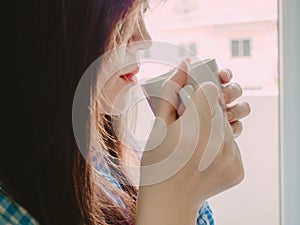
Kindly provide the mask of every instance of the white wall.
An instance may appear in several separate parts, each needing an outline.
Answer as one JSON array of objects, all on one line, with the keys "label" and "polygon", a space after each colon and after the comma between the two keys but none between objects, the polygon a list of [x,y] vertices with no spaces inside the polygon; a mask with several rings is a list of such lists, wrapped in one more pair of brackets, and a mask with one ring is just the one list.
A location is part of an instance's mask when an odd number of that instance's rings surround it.
[{"label": "white wall", "polygon": [[263,94],[250,96],[246,94],[242,99],[250,103],[252,111],[249,117],[245,118],[243,122],[244,130],[242,134],[238,139],[239,144],[244,164],[245,172],[245,179],[239,185],[216,196],[210,200],[216,222],[216,224],[221,225],[279,225],[279,176],[278,119],[278,96],[274,94],[268,95]]}]

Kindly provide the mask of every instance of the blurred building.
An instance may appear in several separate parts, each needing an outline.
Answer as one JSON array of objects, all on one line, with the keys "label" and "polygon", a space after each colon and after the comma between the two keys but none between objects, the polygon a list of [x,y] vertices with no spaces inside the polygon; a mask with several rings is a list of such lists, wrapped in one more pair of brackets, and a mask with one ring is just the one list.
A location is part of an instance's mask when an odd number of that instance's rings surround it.
[{"label": "blurred building", "polygon": [[[157,1],[154,1],[153,8],[146,16],[147,24],[154,40],[164,41],[173,43],[179,46],[177,55],[181,57],[188,55],[188,51],[184,51],[179,47],[183,47],[197,54],[201,59],[210,58],[216,58],[220,68],[230,68],[234,73],[235,80],[239,82],[245,89],[254,89],[277,90],[277,54],[278,50],[277,43],[277,2],[273,0],[253,0],[249,1],[233,0],[211,0],[207,1],[199,0],[170,0],[155,6]],[[144,56],[148,57],[151,52],[146,52]]]}]

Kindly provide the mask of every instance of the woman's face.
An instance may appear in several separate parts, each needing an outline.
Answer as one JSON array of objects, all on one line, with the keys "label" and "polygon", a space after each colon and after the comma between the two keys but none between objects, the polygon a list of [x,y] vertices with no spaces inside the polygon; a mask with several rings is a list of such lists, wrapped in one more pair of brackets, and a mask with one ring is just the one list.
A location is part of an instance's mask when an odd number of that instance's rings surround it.
[{"label": "woman's face", "polygon": [[100,105],[102,113],[113,115],[121,114],[127,109],[130,102],[131,89],[136,83],[136,75],[139,71],[139,60],[137,55],[137,51],[146,49],[151,46],[151,38],[146,27],[143,15],[146,11],[148,7],[148,4],[144,3],[139,17],[139,21],[131,32],[129,40],[125,40],[127,44],[118,47],[109,53],[109,62],[105,61],[103,68],[100,73],[102,86],[100,93]]}]

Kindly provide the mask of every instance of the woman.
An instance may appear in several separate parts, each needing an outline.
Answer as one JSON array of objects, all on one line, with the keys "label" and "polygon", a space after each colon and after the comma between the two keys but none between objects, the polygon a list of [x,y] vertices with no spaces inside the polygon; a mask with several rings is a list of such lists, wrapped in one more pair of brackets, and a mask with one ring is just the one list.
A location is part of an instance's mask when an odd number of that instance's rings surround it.
[{"label": "woman", "polygon": [[[199,204],[207,198],[240,182],[243,176],[243,171],[238,149],[227,123],[225,141],[221,152],[208,170],[197,177],[190,176],[185,185],[179,185],[189,172],[195,171],[190,162],[185,169],[166,181],[153,185],[141,187],[137,201],[137,189],[128,183],[130,179],[126,178],[126,172],[119,169],[125,154],[113,129],[111,117],[103,114],[107,109],[99,107],[99,114],[94,115],[102,148],[97,151],[111,171],[104,170],[109,176],[98,176],[79,150],[73,134],[72,125],[72,105],[77,85],[85,71],[91,63],[106,52],[121,44],[150,39],[149,35],[145,28],[142,15],[147,9],[146,1],[130,0],[90,0],[84,1],[53,0],[49,1],[20,2],[17,23],[17,74],[13,89],[17,94],[17,104],[11,101],[16,108],[11,115],[16,124],[9,124],[7,131],[13,138],[13,151],[2,151],[0,164],[1,200],[12,205],[14,209],[23,208],[15,219],[6,217],[12,212],[2,207],[0,219],[7,222],[25,224],[35,223],[46,224],[136,224],[156,224],[195,224]],[[166,142],[158,146],[157,150],[143,155],[142,166],[151,164],[153,158],[159,159],[158,151],[167,147],[168,151],[172,151],[173,147],[168,141],[172,137],[176,137],[179,124],[174,108],[162,100],[157,115],[165,121],[168,127]],[[240,118],[248,114],[249,108],[246,103],[227,110],[234,115],[230,120],[234,133],[239,134],[241,130]],[[222,91],[227,94],[227,104],[242,94],[238,85],[231,85]],[[203,98],[203,90],[214,97],[215,102],[218,98],[215,87],[207,87],[196,92],[194,101],[197,106],[197,98]],[[180,86],[184,85],[186,73],[177,72],[171,79]],[[224,70],[219,75],[224,84],[231,79]],[[127,82],[123,73],[114,78],[116,82]],[[191,110],[190,112],[201,119],[201,112]],[[153,199],[159,199],[162,204],[154,205]],[[182,70],[186,70],[187,65],[184,61],[181,66]],[[147,180],[147,175],[141,172],[141,176]],[[204,149],[197,147],[199,154]],[[185,199],[186,193],[190,193],[189,198]],[[150,47],[145,45],[136,49]],[[113,85],[114,81],[106,85]],[[181,215],[180,218],[173,215]]]}]

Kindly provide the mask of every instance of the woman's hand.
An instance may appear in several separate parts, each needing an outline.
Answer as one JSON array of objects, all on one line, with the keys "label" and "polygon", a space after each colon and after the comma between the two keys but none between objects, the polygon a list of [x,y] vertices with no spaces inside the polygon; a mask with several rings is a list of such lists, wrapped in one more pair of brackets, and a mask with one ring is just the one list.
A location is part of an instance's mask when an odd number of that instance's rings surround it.
[{"label": "woman's hand", "polygon": [[[142,225],[151,224],[195,224],[198,209],[201,202],[209,197],[221,192],[241,182],[244,175],[243,167],[239,149],[234,139],[233,132],[235,128],[238,135],[242,129],[234,125],[244,114],[240,113],[241,107],[237,107],[232,111],[234,107],[228,108],[228,112],[238,113],[228,122],[219,104],[219,100],[222,99],[221,93],[217,86],[211,83],[200,84],[192,97],[191,102],[179,118],[177,113],[178,99],[178,91],[185,85],[187,78],[188,62],[183,60],[178,69],[162,88],[160,101],[152,131],[141,161],[141,172],[140,187],[138,199],[136,224]],[[226,86],[222,92],[230,97],[225,103],[229,103],[239,95],[236,90]],[[227,83],[230,79],[224,79],[224,71],[220,71],[220,77],[223,83]]]},{"label": "woman's hand", "polygon": [[228,83],[231,81],[232,77],[232,72],[228,69],[224,69],[219,72],[219,77],[221,82],[223,86],[222,91],[223,98],[226,105],[226,113],[228,121],[229,122],[231,126],[233,131],[234,137],[238,137],[241,133],[243,128],[240,120],[250,114],[250,106],[247,102],[243,102],[236,104],[232,105],[228,105],[230,104],[237,99],[242,96],[242,89],[238,83]]}]

